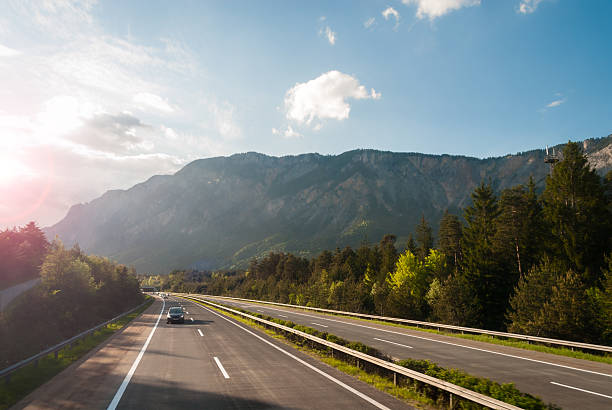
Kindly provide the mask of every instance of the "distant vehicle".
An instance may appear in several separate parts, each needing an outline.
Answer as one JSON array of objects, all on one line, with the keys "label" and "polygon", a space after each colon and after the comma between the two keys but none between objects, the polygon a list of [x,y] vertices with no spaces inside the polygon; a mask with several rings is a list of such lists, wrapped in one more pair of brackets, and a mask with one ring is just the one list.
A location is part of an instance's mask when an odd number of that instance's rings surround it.
[{"label": "distant vehicle", "polygon": [[182,307],[171,307],[168,312],[167,317],[167,323],[184,323],[185,319],[184,316],[184,312]]}]

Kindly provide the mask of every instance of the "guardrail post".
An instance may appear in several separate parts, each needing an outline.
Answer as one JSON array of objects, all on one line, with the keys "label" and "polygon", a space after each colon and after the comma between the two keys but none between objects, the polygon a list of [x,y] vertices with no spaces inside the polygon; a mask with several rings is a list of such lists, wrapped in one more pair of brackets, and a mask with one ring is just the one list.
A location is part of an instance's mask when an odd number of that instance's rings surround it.
[{"label": "guardrail post", "polygon": [[54,358],[57,359],[58,359],[58,356],[59,350],[56,350],[54,353]]},{"label": "guardrail post", "polygon": [[397,386],[397,374],[395,371],[393,374],[393,380],[394,386]]},{"label": "guardrail post", "polygon": [[10,383],[11,375],[9,374],[7,374],[5,378],[5,384],[8,385]]},{"label": "guardrail post", "polygon": [[450,407],[449,405],[450,410],[452,410],[454,406],[453,399],[453,395],[454,394],[450,393]]},{"label": "guardrail post", "polygon": [[37,358],[34,362],[34,368],[37,368],[38,367],[38,363],[39,361]]}]

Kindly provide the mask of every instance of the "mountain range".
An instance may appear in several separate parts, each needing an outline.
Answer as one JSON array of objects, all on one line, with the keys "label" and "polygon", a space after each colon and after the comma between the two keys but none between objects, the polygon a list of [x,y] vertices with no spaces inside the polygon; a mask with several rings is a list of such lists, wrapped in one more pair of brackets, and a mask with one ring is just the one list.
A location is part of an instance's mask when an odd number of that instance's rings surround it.
[{"label": "mountain range", "polygon": [[[337,155],[306,154],[294,156],[274,157],[252,152],[193,161],[172,175],[157,175],[126,190],[111,190],[91,202],[72,206],[64,219],[44,230],[49,238],[57,236],[69,246],[77,242],[86,252],[109,257],[122,263],[135,266],[139,272],[162,273],[181,268],[209,269],[246,267],[251,258],[261,256],[271,251],[285,251],[309,257],[322,250],[368,242],[378,242],[385,233],[396,234],[400,248],[423,215],[435,228],[445,209],[458,215],[470,202],[470,194],[481,181],[490,181],[496,191],[527,182],[531,174],[541,190],[549,169],[544,150],[534,150],[501,157],[481,159],[463,156],[387,152],[372,150],[354,150]],[[612,168],[612,135],[603,138],[583,140],[582,144],[592,166],[602,175]]]}]

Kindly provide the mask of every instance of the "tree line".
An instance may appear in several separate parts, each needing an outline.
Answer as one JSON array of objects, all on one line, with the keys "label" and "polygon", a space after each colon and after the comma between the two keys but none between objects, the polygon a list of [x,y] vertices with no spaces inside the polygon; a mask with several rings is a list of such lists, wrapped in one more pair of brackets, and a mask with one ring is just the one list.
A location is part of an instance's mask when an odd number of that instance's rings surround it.
[{"label": "tree line", "polygon": [[[87,255],[76,245],[68,250],[57,238],[50,244],[33,222],[24,228],[10,231],[10,236],[15,237],[19,234],[28,235],[34,232],[40,232],[33,236],[41,239],[37,249],[42,252],[31,252],[37,258],[18,264],[22,259],[23,252],[13,253],[17,256],[7,263],[2,260],[3,266],[28,266],[41,280],[40,284],[19,297],[0,314],[0,367],[33,354],[113,317],[137,305],[143,301],[135,270],[102,257]],[[34,246],[17,246],[29,250]]]},{"label": "tree line", "polygon": [[32,279],[38,277],[41,264],[48,248],[49,244],[44,234],[34,222],[31,222],[22,227],[0,231],[0,288]]},{"label": "tree line", "polygon": [[322,252],[310,260],[290,253],[273,252],[258,260],[252,260],[246,272],[218,272],[203,276],[201,280],[189,280],[185,273],[177,272],[166,278],[156,278],[162,288],[180,291],[196,291],[359,312],[371,313],[557,338],[609,344],[612,340],[612,170],[602,179],[590,166],[579,144],[570,142],[564,147],[562,160],[556,164],[547,178],[543,192],[539,193],[532,178],[524,184],[495,192],[490,182],[482,182],[471,194],[471,204],[458,216],[445,211],[436,236],[424,216],[406,243],[401,246],[394,235],[388,234],[376,245],[363,244],[356,249],[346,248]]}]

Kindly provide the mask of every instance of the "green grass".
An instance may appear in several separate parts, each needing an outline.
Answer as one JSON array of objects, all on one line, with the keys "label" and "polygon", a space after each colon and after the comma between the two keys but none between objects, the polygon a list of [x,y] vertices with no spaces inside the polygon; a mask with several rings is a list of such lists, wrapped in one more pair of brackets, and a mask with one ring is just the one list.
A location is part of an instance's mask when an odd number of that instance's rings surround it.
[{"label": "green grass", "polygon": [[[601,355],[589,353],[579,350],[572,350],[569,348],[548,346],[548,345],[538,344],[516,339],[505,339],[488,335],[462,334],[453,332],[424,328],[397,323],[338,314],[334,314],[326,312],[316,312],[314,313],[330,316],[348,318],[370,323],[374,323],[389,326],[452,337],[482,342],[534,351],[598,362],[608,364],[612,364],[612,355],[607,353]],[[253,302],[258,304],[270,306],[271,305],[259,302]],[[303,306],[295,305],[295,309],[299,309]]]},{"label": "green grass", "polygon": [[138,316],[151,305],[154,299],[147,295],[146,297],[150,301],[137,310],[96,331],[84,338],[79,340],[78,344],[64,348],[58,352],[57,360],[52,353],[40,359],[37,367],[32,363],[17,370],[11,374],[10,382],[6,383],[4,379],[0,380],[0,410],[6,409],[13,405],[77,360],[96,347],[117,331],[121,329]]}]

